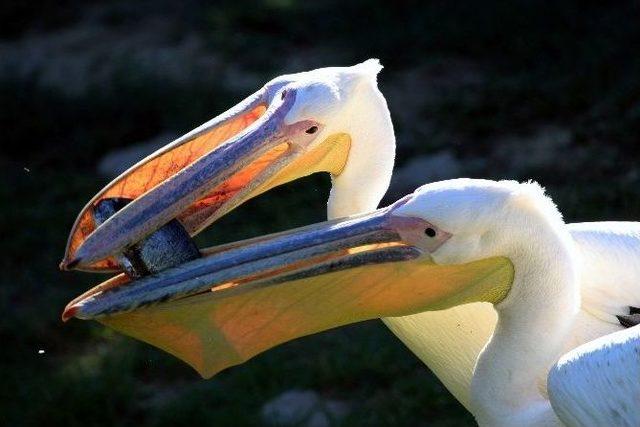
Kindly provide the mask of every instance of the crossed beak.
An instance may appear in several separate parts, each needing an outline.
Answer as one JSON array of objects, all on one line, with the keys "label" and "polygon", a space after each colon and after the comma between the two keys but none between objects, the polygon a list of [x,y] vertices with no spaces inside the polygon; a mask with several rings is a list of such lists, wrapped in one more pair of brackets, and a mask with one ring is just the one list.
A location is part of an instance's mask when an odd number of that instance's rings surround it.
[{"label": "crossed beak", "polygon": [[211,292],[216,296],[234,292],[236,287],[245,289],[276,284],[365,265],[407,260],[420,258],[423,254],[422,250],[410,242],[420,240],[414,235],[425,228],[420,219],[391,215],[394,206],[374,212],[318,224],[248,240],[206,249],[203,257],[137,280],[127,285],[119,286],[87,296],[68,307],[64,315],[88,319],[119,313]]},{"label": "crossed beak", "polygon": [[61,268],[120,273],[70,302],[63,313],[64,321],[72,317],[96,320],[115,329],[163,349],[192,365],[205,378],[279,344],[302,336],[358,321],[440,309],[464,302],[495,299],[496,282],[507,289],[514,274],[508,259],[493,258],[463,265],[436,265],[429,254],[447,239],[425,242],[425,220],[402,215],[399,209],[411,199],[412,195],[378,211],[203,250],[196,248],[190,237],[245,201],[276,186],[321,170],[339,176],[348,158],[351,137],[344,133],[329,134],[324,124],[309,119],[290,123],[285,118],[296,102],[296,89],[285,85],[273,90],[262,89],[235,107],[138,163],[103,189],[83,208],[70,234]]},{"label": "crossed beak", "polygon": [[216,247],[203,251],[203,257],[153,275],[129,282],[121,276],[108,281],[79,297],[68,305],[63,316],[96,320],[117,330],[161,348],[187,362],[206,378],[227,367],[238,364],[274,346],[296,338],[354,322],[381,317],[401,316],[429,310],[443,309],[457,304],[491,299],[497,283],[510,284],[513,272],[507,259],[493,258],[462,265],[437,265],[428,253],[445,241],[425,243],[424,230],[427,225],[422,219],[398,214],[397,209],[409,200],[409,196],[388,207],[373,212]]}]

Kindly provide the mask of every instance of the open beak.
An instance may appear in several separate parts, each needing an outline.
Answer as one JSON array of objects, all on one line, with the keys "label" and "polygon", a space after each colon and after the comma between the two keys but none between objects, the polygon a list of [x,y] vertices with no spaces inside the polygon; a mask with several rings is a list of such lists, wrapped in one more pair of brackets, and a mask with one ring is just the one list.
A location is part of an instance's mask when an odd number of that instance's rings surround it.
[{"label": "open beak", "polygon": [[513,268],[505,258],[492,258],[462,265],[437,265],[429,254],[445,241],[425,241],[425,221],[419,218],[403,216],[396,212],[412,195],[388,207],[369,213],[203,250],[203,257],[131,282],[122,275],[103,283],[70,303],[63,316],[97,320],[115,329],[168,351],[193,366],[201,375],[208,377],[227,367],[238,364],[267,349],[295,338],[343,325],[373,318],[400,316],[476,301],[492,301],[505,295],[496,295],[496,289],[508,289],[513,277]]},{"label": "open beak", "polygon": [[[281,184],[321,170],[337,173],[346,160],[350,141],[338,135],[328,136],[334,139],[332,144],[312,144],[324,126],[309,119],[289,124],[284,120],[296,100],[296,88],[260,90],[232,109],[198,128],[148,157],[118,177],[95,196],[81,212],[70,234],[61,268],[67,270],[126,272],[132,277],[140,277],[200,256],[199,252],[183,242],[248,199]],[[175,246],[176,241],[185,245],[185,252],[181,255],[157,260],[156,265],[135,265],[148,263],[148,259],[139,260],[160,247]],[[155,242],[146,241],[155,233]]]}]

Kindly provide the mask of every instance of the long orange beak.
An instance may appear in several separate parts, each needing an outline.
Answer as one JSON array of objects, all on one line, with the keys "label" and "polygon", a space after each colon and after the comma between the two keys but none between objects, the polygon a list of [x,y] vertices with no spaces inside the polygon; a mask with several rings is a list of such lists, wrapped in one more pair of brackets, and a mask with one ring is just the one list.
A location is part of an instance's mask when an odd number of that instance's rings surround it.
[{"label": "long orange beak", "polygon": [[[295,91],[289,91],[274,100],[272,105],[244,129],[224,143],[196,158],[188,165],[154,186],[148,183],[137,191],[144,191],[128,204],[108,218],[89,234],[72,251],[68,251],[61,266],[66,269],[75,268],[88,268],[138,242],[184,212],[196,203],[212,205],[215,201],[207,194],[219,187],[249,164],[281,144],[280,149],[268,156],[271,164],[286,153],[286,143],[289,136],[283,120],[286,113],[295,102]],[[264,108],[259,98],[246,104],[235,120],[246,124]],[[194,232],[201,226],[203,205],[195,218],[184,218],[183,227]],[[258,184],[255,176],[248,176],[246,172],[241,174],[241,180]],[[117,196],[108,191],[118,183],[108,188],[100,198]],[[143,173],[144,166],[140,166],[133,172],[134,178]],[[117,180],[122,187],[126,187],[129,176]],[[222,203],[228,202],[232,196],[225,194]],[[161,160],[150,161],[160,168]],[[122,197],[123,191],[119,191],[117,197]],[[170,167],[163,175],[169,174]]]},{"label": "long orange beak", "polygon": [[[285,117],[296,101],[296,88],[270,88],[256,93],[231,110],[188,134],[145,159],[108,185],[90,201],[78,216],[69,238],[61,268],[91,271],[124,271],[131,277],[140,277],[200,257],[189,238],[248,199],[281,184],[321,170],[336,173],[346,160],[349,144],[348,138],[332,135],[339,142],[328,144],[312,144],[325,125],[311,120],[303,120],[292,124],[285,123]],[[167,254],[167,248],[172,248],[172,254]]]}]

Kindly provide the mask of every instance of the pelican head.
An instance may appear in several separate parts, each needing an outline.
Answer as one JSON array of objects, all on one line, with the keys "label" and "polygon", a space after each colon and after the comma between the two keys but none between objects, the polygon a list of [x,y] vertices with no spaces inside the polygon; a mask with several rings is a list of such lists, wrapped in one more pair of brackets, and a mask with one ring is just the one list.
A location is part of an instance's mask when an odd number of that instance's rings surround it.
[{"label": "pelican head", "polygon": [[[107,285],[89,292],[73,302],[67,309],[67,316],[98,320],[119,330],[164,349],[188,362],[206,377],[276,345],[301,336],[366,319],[402,316],[428,311],[441,310],[472,302],[489,302],[499,307],[530,292],[518,281],[514,265],[524,266],[517,274],[528,274],[521,259],[535,260],[539,251],[556,258],[561,257],[563,245],[570,245],[559,211],[536,183],[458,179],[425,185],[392,205],[374,211],[210,249],[204,257],[122,286]],[[548,268],[549,262],[541,262],[536,268]],[[552,238],[558,240],[558,245],[546,245]]]},{"label": "pelican head", "polygon": [[[369,60],[351,67],[332,67],[278,77],[231,109],[154,153],[125,172],[99,192],[80,213],[71,231],[61,268],[94,271],[125,271],[135,278],[199,256],[198,251],[183,242],[245,201],[274,187],[316,172],[330,172],[334,184],[328,208],[350,213],[374,208],[386,190],[393,166],[395,142],[387,105],[377,87],[377,75],[381,68],[378,60]],[[158,259],[155,267],[131,252],[161,251],[163,242],[169,245],[181,242],[186,251],[170,260]],[[353,186],[367,182],[368,190],[348,198]],[[151,246],[149,239],[159,241]]]},{"label": "pelican head", "polygon": [[513,256],[518,250],[517,246],[525,242],[531,245],[541,241],[539,237],[545,230],[559,231],[564,228],[562,217],[552,200],[546,196],[541,186],[534,182],[521,183],[514,181],[498,181],[462,178],[428,184],[417,189],[406,204],[398,210],[400,215],[421,217],[436,224],[450,234],[451,238],[438,251],[431,254],[437,264],[461,264],[493,256]]}]

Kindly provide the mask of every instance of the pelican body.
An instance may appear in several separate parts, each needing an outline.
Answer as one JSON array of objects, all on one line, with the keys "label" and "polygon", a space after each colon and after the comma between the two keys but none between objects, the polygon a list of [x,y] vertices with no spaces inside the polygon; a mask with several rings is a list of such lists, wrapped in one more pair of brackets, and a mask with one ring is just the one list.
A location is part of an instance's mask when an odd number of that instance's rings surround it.
[{"label": "pelican body", "polygon": [[[553,203],[537,184],[506,181],[456,180],[426,185],[387,208],[375,210],[388,185],[392,169],[395,144],[389,112],[375,81],[380,65],[371,60],[353,67],[323,69],[276,78],[237,106],[140,162],[102,190],[82,211],[71,233],[62,268],[122,272],[70,302],[62,317],[92,319],[172,353],[208,377],[287,340],[362,320],[380,318],[427,364],[482,425],[602,425],[640,425],[638,383],[621,373],[638,371],[639,327],[624,329],[621,323],[633,324],[633,307],[640,306],[638,259],[640,248],[640,226],[635,223],[565,224]],[[137,278],[128,271],[123,254],[177,220],[187,236],[193,235],[245,201],[280,184],[320,171],[330,172],[333,186],[328,204],[329,218],[342,218],[296,230],[201,250],[198,255]],[[122,196],[133,200],[103,222],[95,221],[96,206],[104,199]],[[601,382],[579,381],[597,369]],[[598,414],[588,400],[598,399]]]}]

